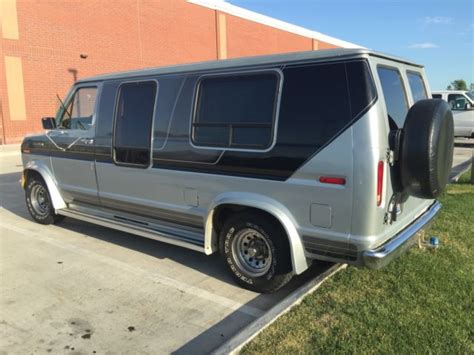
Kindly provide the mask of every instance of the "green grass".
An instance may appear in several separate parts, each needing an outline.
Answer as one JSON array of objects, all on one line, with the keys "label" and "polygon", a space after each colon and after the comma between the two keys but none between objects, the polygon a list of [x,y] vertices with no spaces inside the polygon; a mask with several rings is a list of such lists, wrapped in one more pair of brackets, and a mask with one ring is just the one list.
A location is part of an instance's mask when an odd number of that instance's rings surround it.
[{"label": "green grass", "polygon": [[428,233],[439,237],[441,245],[437,251],[414,248],[382,270],[376,271],[351,267],[338,273],[313,294],[305,298],[302,303],[280,318],[243,349],[241,353],[324,353],[405,353],[474,354],[474,185],[468,184],[470,174],[466,172],[457,184],[450,185],[441,198],[443,207]]}]

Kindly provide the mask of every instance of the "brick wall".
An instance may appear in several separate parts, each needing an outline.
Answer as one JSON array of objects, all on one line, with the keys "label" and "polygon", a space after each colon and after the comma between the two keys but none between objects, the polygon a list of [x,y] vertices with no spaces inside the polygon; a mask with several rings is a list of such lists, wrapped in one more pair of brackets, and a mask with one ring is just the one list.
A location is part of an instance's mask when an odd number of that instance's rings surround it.
[{"label": "brick wall", "polygon": [[[320,41],[314,45],[314,40],[227,14],[225,15],[224,37],[218,35],[217,11],[189,3],[184,0],[76,0],[72,1],[56,0],[1,0],[15,3],[18,27],[18,39],[2,38],[0,57],[0,142],[12,143],[19,142],[25,134],[41,131],[40,117],[54,116],[57,106],[56,94],[63,98],[75,80],[102,73],[173,64],[218,59],[218,39],[227,39],[226,58],[244,56],[335,47]],[[9,99],[5,71],[5,56],[21,58],[26,119],[10,117]],[[86,59],[81,58],[80,54],[87,55]]]}]

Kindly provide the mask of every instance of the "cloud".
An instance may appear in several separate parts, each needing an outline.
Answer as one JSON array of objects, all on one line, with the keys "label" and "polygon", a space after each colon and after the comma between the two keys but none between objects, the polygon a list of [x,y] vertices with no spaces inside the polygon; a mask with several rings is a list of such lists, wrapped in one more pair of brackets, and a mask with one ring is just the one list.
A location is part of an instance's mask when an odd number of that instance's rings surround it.
[{"label": "cloud", "polygon": [[429,42],[425,42],[423,43],[418,43],[410,45],[409,48],[420,49],[428,49],[439,48],[439,45]]},{"label": "cloud", "polygon": [[452,24],[454,19],[452,17],[440,16],[427,16],[419,20],[426,25],[432,25],[430,24],[437,25],[441,25]]}]

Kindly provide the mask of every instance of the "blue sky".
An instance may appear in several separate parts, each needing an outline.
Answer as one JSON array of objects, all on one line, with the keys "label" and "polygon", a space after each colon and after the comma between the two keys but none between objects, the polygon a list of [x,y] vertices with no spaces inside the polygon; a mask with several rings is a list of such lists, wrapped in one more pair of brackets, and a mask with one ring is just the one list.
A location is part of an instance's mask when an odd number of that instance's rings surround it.
[{"label": "blue sky", "polygon": [[445,88],[453,80],[462,78],[469,84],[474,81],[474,0],[308,0],[227,0],[229,3],[332,36],[376,50],[406,58],[425,65],[432,90]]}]

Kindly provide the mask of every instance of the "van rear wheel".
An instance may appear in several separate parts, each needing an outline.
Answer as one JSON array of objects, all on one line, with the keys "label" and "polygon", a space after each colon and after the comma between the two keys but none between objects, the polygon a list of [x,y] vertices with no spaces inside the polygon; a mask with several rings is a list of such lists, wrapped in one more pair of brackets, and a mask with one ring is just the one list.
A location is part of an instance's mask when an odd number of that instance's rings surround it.
[{"label": "van rear wheel", "polygon": [[56,223],[62,220],[64,217],[54,213],[54,209],[52,205],[50,194],[44,181],[38,177],[34,176],[28,179],[25,191],[26,204],[29,212],[33,219],[38,223],[46,225]]},{"label": "van rear wheel", "polygon": [[220,238],[220,252],[233,277],[239,285],[250,290],[261,293],[268,293],[275,292],[292,279],[291,261],[286,240],[286,236],[282,228],[264,214],[254,213],[243,213],[232,217],[227,221],[221,231]]}]

